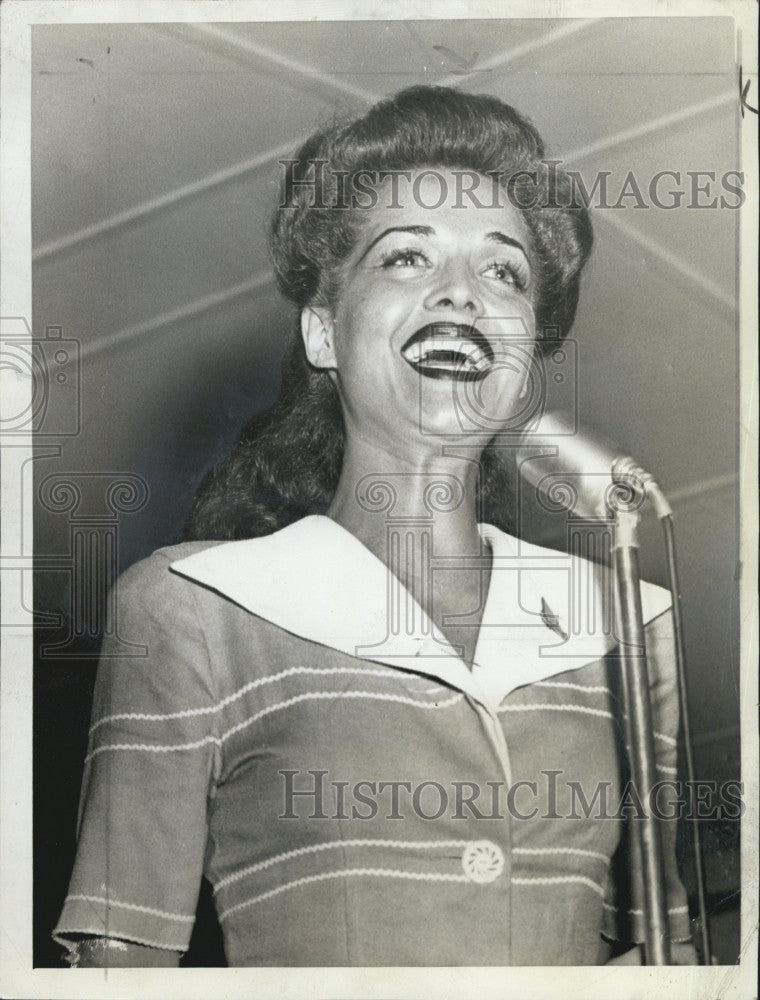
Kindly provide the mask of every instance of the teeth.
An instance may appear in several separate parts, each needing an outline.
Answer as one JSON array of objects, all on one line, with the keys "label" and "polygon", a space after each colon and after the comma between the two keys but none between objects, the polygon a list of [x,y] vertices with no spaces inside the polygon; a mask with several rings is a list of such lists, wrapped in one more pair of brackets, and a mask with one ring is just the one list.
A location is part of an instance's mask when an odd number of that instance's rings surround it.
[{"label": "teeth", "polygon": [[488,359],[483,349],[468,339],[448,337],[431,337],[413,344],[403,352],[404,359],[414,364],[424,362],[430,366],[452,371],[460,370],[464,367],[470,370],[480,373],[488,368]]},{"label": "teeth", "polygon": [[431,337],[415,344],[409,349],[410,360],[418,360],[426,354],[436,351],[460,354],[467,356],[480,350],[473,342],[462,338],[440,337]]}]

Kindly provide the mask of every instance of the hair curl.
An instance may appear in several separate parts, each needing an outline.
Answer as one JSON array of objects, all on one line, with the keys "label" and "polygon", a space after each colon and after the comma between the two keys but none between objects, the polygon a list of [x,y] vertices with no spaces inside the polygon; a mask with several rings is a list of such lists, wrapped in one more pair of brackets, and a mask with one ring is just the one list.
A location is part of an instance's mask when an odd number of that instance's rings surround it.
[{"label": "hair curl", "polygon": [[[545,161],[544,145],[535,127],[512,107],[489,95],[470,95],[450,88],[414,86],[376,104],[362,118],[332,125],[310,137],[297,152],[291,179],[302,182],[313,176],[314,161],[325,161],[322,173],[324,208],[314,206],[314,185],[293,184],[286,206],[275,211],[270,233],[270,250],[280,291],[300,310],[310,304],[334,305],[339,293],[341,266],[355,245],[362,210],[336,210],[329,196],[336,191],[339,177],[354,176],[362,170],[381,171],[450,168],[513,179],[513,196],[521,206],[531,202],[525,195],[531,172],[535,205],[521,209],[532,238],[535,287],[534,309],[541,348],[541,331],[552,330],[552,337],[567,335],[572,325],[578,300],[580,275],[592,247],[592,229],[585,206],[573,204],[569,179],[555,161]],[[343,453],[344,429],[338,396],[326,372],[309,365],[300,336],[295,334],[285,363],[280,397],[273,407],[247,423],[233,451],[204,478],[190,511],[184,535],[192,539],[235,539],[268,534],[310,513],[325,513],[337,485]],[[511,528],[510,475],[490,445],[483,450],[480,502],[483,518],[503,528]],[[537,188],[546,195],[535,199]]]}]

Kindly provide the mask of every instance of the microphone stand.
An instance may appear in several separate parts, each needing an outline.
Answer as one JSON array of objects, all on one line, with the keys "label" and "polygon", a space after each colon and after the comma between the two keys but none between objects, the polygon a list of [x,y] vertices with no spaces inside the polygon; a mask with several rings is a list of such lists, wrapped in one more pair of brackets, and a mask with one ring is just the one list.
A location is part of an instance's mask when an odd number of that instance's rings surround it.
[{"label": "microphone stand", "polygon": [[[692,787],[695,779],[686,673],[685,650],[681,609],[681,595],[677,571],[672,508],[656,481],[627,456],[614,461],[610,472],[618,489],[607,495],[608,503],[616,499],[630,499],[630,490],[641,499],[650,499],[663,529],[667,560],[668,583],[672,598],[672,614],[679,702],[687,779]],[[646,661],[638,584],[638,512],[616,508],[616,537],[620,542],[620,550],[615,557],[616,591],[617,603],[627,621],[618,621],[619,636],[624,640],[633,614],[636,626],[641,628],[640,640],[645,673]],[[649,767],[654,746],[646,747],[646,741],[653,745],[651,721],[643,732],[651,738],[639,739],[640,730],[635,735],[630,732],[634,711],[643,718],[652,709],[637,679],[635,689],[628,684],[629,670],[623,669],[623,689],[627,715],[627,736],[632,762],[640,756],[640,774],[634,781],[646,781],[641,770]],[[700,964],[711,965],[712,955],[706,904],[705,882],[698,817],[692,813],[691,817],[697,902],[699,916]],[[641,851],[640,866],[644,872],[645,901],[649,904],[648,879],[659,878],[660,869],[654,855],[641,842],[652,839],[655,843],[654,853],[661,850],[657,829],[641,828],[636,849]],[[663,918],[657,892],[651,898],[653,924],[647,928],[648,940],[654,937]],[[646,953],[660,956],[663,950],[652,942]],[[635,593],[630,592],[634,575],[636,582]],[[648,791],[652,786],[646,783],[638,786]],[[666,964],[654,958],[649,964]],[[638,710],[644,694],[647,702]],[[655,780],[654,771],[650,769],[651,783]],[[665,929],[669,926],[665,910]]]},{"label": "microphone stand", "polygon": [[[650,792],[656,781],[654,740],[640,590],[638,526],[639,516],[636,511],[617,509],[615,513],[614,570],[615,576],[617,633],[619,638],[626,720],[625,724],[633,783],[638,794],[645,793],[648,805]],[[671,965],[669,929],[664,880],[663,854],[659,828],[650,808],[646,808],[645,819],[635,819],[634,841],[639,858],[643,884],[643,906],[646,919],[645,936],[645,958],[648,965]]]},{"label": "microphone stand", "polygon": [[[580,478],[582,489],[578,492],[570,484],[580,516],[607,521],[614,510],[616,525],[616,540],[612,557],[616,596],[616,611],[626,715],[625,725],[635,788],[648,794],[656,781],[654,744],[639,583],[638,542],[639,516],[630,501],[650,500],[663,527],[668,563],[680,712],[687,778],[694,782],[694,766],[688,708],[684,641],[676,564],[672,510],[655,480],[629,456],[621,455],[618,446],[598,435],[577,432],[574,415],[550,410],[542,415],[539,427],[523,434],[513,455],[518,474],[535,487],[538,495],[545,495],[555,509],[561,495],[554,495],[554,476]],[[634,850],[639,854],[639,867],[643,873],[646,933],[645,948],[647,964],[670,964],[669,924],[665,897],[660,830],[653,816],[643,821],[635,820]],[[691,813],[702,964],[712,963],[698,817]],[[603,498],[598,487],[612,476],[613,488],[605,486]],[[546,463],[549,458],[550,475],[546,476]],[[540,460],[531,467],[532,459]]]}]

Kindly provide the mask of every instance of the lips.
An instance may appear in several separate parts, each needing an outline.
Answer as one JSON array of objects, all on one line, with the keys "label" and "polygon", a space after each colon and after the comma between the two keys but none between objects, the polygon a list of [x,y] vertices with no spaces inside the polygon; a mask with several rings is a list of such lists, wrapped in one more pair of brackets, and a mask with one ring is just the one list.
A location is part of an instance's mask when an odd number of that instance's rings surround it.
[{"label": "lips", "polygon": [[426,325],[412,335],[401,350],[402,357],[418,373],[429,378],[475,381],[486,377],[494,358],[494,353],[487,339],[474,325],[439,322]]}]

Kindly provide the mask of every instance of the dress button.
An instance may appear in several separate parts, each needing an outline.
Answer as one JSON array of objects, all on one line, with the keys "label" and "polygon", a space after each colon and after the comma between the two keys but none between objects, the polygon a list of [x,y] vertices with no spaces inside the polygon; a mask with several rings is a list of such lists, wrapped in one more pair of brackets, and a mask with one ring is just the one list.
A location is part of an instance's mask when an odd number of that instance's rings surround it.
[{"label": "dress button", "polygon": [[500,847],[491,841],[487,840],[472,841],[465,849],[462,856],[462,865],[465,873],[471,881],[480,884],[484,884],[492,882],[503,872],[505,863],[504,855]]}]

